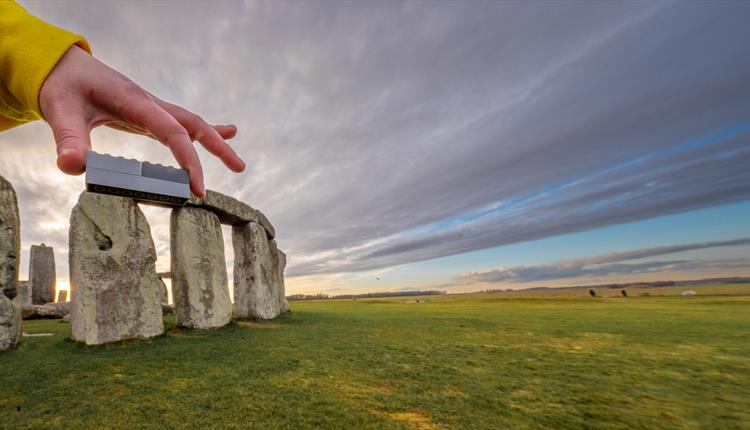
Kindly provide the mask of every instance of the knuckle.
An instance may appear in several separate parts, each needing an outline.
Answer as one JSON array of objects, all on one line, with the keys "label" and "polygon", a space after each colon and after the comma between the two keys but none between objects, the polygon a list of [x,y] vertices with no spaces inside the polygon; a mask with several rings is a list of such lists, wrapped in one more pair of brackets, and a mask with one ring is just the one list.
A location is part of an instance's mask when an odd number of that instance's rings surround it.
[{"label": "knuckle", "polygon": [[60,127],[54,129],[54,136],[59,146],[70,146],[78,141],[81,137],[78,132],[70,128],[66,127]]},{"label": "knuckle", "polygon": [[179,146],[185,143],[191,141],[190,136],[187,131],[183,127],[178,124],[176,124],[168,127],[165,131],[166,136],[164,144],[171,149]]},{"label": "knuckle", "polygon": [[119,107],[119,113],[121,117],[129,121],[137,117],[140,112],[142,112],[142,108],[144,104],[153,103],[153,101],[145,91],[135,84],[131,82],[124,84],[123,93],[126,97],[123,97]]},{"label": "knuckle", "polygon": [[206,124],[202,117],[198,115],[188,111],[186,111],[186,115],[189,122],[194,124],[197,126],[205,126]]},{"label": "knuckle", "polygon": [[206,133],[205,129],[207,126],[206,122],[199,115],[183,110],[184,120],[186,125],[191,131],[190,136],[193,141],[197,140],[199,141],[205,138],[207,134]]},{"label": "knuckle", "polygon": [[191,134],[191,140],[196,141],[200,141],[204,139],[205,135],[205,134],[202,129],[198,128],[199,129],[194,129],[192,133]]},{"label": "knuckle", "polygon": [[122,102],[119,111],[119,117],[123,119],[125,122],[130,123],[141,124],[145,114],[143,107],[143,104],[136,102],[132,99],[127,99]]}]

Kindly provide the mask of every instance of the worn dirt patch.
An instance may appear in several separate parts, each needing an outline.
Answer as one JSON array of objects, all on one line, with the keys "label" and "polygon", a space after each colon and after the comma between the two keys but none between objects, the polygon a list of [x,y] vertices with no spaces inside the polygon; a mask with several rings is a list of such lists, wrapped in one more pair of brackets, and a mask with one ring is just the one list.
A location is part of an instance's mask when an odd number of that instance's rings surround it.
[{"label": "worn dirt patch", "polygon": [[277,329],[283,327],[281,324],[275,323],[263,323],[251,321],[236,321],[236,324],[243,327],[258,329]]},{"label": "worn dirt patch", "polygon": [[417,430],[437,430],[441,428],[432,421],[426,413],[422,411],[417,410],[409,412],[388,413],[387,415],[391,418],[401,422],[409,424],[413,428]]}]

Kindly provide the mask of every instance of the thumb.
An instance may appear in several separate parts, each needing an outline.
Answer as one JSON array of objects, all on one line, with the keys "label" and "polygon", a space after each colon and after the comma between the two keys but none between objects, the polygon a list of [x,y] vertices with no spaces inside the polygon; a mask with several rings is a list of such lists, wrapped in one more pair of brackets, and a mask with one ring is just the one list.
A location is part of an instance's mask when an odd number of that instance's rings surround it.
[{"label": "thumb", "polygon": [[73,115],[67,115],[54,118],[48,118],[49,124],[52,130],[57,147],[57,166],[63,172],[70,175],[79,175],[85,171],[85,167],[86,155],[91,146],[90,139],[90,129],[88,123],[84,120],[83,116]]}]

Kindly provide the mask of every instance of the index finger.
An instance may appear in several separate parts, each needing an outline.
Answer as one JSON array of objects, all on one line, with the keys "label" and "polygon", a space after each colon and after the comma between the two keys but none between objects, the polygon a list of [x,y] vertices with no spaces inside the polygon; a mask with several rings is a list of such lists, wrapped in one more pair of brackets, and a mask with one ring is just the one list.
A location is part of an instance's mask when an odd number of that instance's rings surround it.
[{"label": "index finger", "polygon": [[143,128],[152,134],[156,139],[169,148],[178,164],[189,172],[191,191],[198,197],[204,197],[205,191],[202,168],[198,155],[186,130],[176,119],[162,108],[139,87],[135,86],[138,90],[121,91],[121,97],[112,98],[110,109],[123,120],[135,126]]}]

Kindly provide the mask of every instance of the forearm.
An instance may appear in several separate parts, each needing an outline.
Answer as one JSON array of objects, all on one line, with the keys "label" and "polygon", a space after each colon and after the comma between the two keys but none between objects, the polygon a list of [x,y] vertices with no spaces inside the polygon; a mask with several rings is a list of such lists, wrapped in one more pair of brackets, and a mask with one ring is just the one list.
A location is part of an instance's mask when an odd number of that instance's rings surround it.
[{"label": "forearm", "polygon": [[42,118],[42,114],[39,105],[39,93],[44,82],[50,72],[69,48],[75,44],[90,52],[88,44],[84,38],[51,25],[32,16],[14,1],[0,0],[0,130],[5,129],[31,121]]}]

